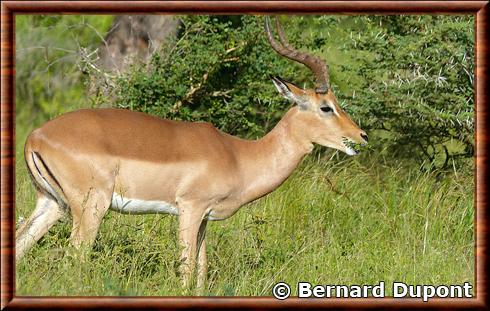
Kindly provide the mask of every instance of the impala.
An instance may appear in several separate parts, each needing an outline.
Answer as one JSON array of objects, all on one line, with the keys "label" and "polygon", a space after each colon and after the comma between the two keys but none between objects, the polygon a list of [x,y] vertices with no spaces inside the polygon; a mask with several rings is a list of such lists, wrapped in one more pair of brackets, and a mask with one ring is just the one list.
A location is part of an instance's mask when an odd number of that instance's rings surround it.
[{"label": "impala", "polygon": [[37,192],[36,208],[28,220],[21,225],[16,235],[16,258],[20,259],[33,244],[37,241],[64,215],[71,211],[73,226],[70,239],[73,246],[90,245],[95,239],[103,217],[109,209],[129,214],[167,213],[179,216],[179,240],[182,247],[181,264],[184,286],[189,285],[197,266],[197,287],[203,286],[206,278],[207,269],[205,228],[208,221],[225,219],[233,215],[241,206],[269,193],[281,185],[290,175],[305,155],[312,151],[313,143],[341,150],[350,155],[358,153],[351,144],[367,144],[368,137],[340,107],[329,86],[328,66],[320,58],[296,51],[289,44],[277,19],[276,25],[279,42],[273,37],[267,17],[264,25],[271,47],[280,55],[306,65],[315,75],[315,89],[303,89],[278,77],[273,77],[272,82],[283,97],[296,103],[267,135],[257,140],[243,140],[220,131],[208,123],[171,121],[128,110],[108,109],[88,109],[67,113],[50,121],[30,134],[25,145],[25,159]]}]

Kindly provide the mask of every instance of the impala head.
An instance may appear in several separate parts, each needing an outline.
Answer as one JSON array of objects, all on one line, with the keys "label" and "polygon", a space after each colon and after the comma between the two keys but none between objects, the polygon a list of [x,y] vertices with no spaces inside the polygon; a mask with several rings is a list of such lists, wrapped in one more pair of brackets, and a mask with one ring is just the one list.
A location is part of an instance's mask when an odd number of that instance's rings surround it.
[{"label": "impala head", "polygon": [[305,137],[311,140],[311,142],[343,151],[350,155],[354,155],[358,153],[355,147],[358,145],[365,145],[368,141],[368,137],[366,133],[357,126],[341,108],[330,88],[329,84],[328,67],[324,61],[318,57],[294,50],[287,41],[277,18],[276,19],[276,27],[280,42],[275,41],[270,29],[269,18],[265,17],[265,28],[268,39],[273,49],[280,55],[301,63],[308,67],[315,75],[315,89],[303,89],[278,77],[272,77],[272,81],[282,96],[298,105],[299,109],[298,115],[301,125],[301,129]]}]

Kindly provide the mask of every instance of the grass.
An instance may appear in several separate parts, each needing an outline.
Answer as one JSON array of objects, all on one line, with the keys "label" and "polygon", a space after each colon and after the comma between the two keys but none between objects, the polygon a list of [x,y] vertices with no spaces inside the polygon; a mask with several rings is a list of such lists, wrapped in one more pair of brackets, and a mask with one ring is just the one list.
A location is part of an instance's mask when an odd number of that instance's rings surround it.
[{"label": "grass", "polygon": [[[394,281],[402,281],[409,284],[461,284],[467,281],[474,284],[474,217],[473,198],[474,184],[472,175],[454,172],[447,176],[421,172],[415,167],[407,168],[399,164],[389,164],[380,159],[353,158],[339,159],[310,156],[281,187],[269,195],[244,207],[234,216],[226,221],[208,223],[208,251],[209,271],[206,295],[270,295],[273,284],[282,280],[292,285],[302,280],[314,284],[344,284],[373,285],[383,280],[388,284]],[[71,228],[71,220],[67,218],[59,223],[16,265],[16,295],[183,295],[178,270],[177,217],[162,215],[131,216],[109,212],[104,221],[88,261],[82,264],[70,249],[68,239]],[[16,177],[16,216],[27,217],[34,208],[35,194],[23,163],[22,144],[26,131],[18,129],[18,139]]]}]

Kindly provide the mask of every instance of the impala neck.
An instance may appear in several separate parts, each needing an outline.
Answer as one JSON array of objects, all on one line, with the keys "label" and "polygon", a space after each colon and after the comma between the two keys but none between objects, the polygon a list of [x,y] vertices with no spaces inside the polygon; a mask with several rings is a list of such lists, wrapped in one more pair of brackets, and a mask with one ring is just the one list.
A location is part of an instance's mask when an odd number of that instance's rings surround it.
[{"label": "impala neck", "polygon": [[244,185],[247,185],[243,194],[247,201],[251,201],[269,193],[281,185],[291,174],[298,165],[305,155],[312,151],[313,146],[311,142],[305,138],[304,131],[301,130],[303,123],[300,119],[298,107],[291,108],[273,129],[269,133],[259,140],[247,142],[243,147],[247,149],[242,153],[243,157],[240,162],[245,164],[241,166]]}]

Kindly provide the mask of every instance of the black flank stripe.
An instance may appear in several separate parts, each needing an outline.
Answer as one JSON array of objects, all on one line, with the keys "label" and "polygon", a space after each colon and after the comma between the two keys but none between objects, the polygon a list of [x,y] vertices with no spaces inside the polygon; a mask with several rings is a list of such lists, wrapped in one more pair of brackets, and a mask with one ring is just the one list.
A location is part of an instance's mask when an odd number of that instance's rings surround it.
[{"label": "black flank stripe", "polygon": [[[45,163],[41,156],[36,152],[34,150],[34,152],[36,155],[41,161],[46,170],[49,175],[54,181],[59,188],[60,188],[64,195],[64,191],[60,184],[54,176],[47,165]],[[37,167],[36,168],[37,170]],[[39,169],[38,170],[39,172]]]}]

